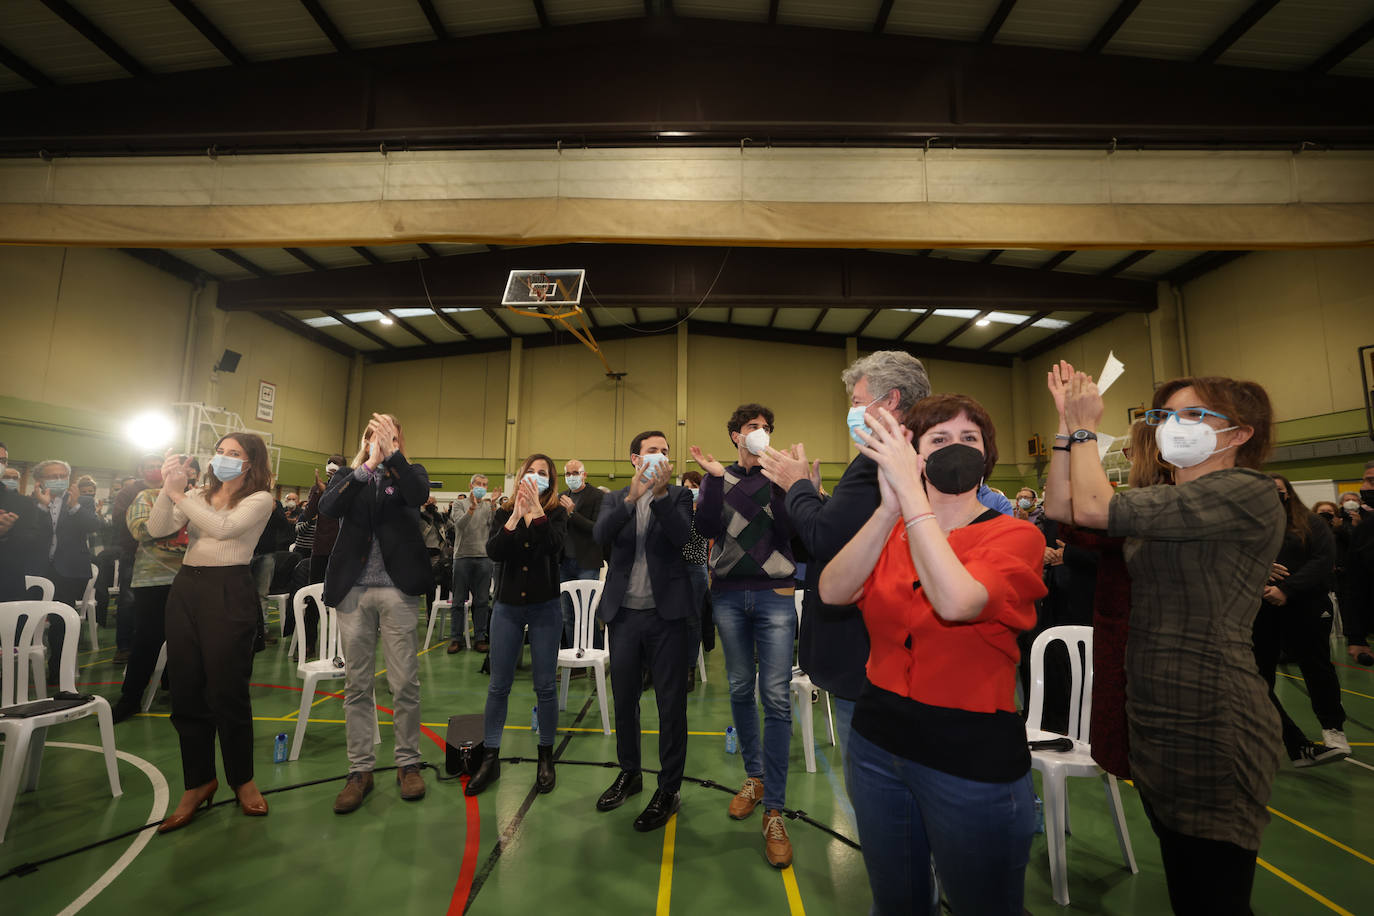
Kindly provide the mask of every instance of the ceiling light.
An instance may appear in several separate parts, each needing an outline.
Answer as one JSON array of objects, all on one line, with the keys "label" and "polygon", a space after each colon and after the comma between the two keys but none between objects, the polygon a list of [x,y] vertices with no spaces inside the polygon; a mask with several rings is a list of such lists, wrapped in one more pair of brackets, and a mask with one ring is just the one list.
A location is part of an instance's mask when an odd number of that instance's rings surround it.
[{"label": "ceiling light", "polygon": [[141,448],[151,451],[157,451],[171,443],[176,431],[174,421],[164,414],[157,412],[146,412],[135,417],[126,424],[125,430],[128,440]]},{"label": "ceiling light", "polygon": [[975,324],[979,327],[985,327],[990,324],[990,320],[986,318],[978,320]]},{"label": "ceiling light", "polygon": [[383,315],[379,320],[382,325],[390,326],[394,323],[393,319],[387,316]]}]

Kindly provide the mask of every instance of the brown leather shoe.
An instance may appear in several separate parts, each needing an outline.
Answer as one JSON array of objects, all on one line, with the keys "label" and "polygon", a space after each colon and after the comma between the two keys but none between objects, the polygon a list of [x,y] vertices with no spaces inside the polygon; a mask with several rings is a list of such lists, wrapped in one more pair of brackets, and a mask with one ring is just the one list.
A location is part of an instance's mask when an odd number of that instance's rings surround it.
[{"label": "brown leather shoe", "polygon": [[208,809],[212,803],[213,797],[218,788],[218,779],[213,779],[195,790],[188,790],[187,795],[194,793],[199,797],[193,799],[194,803],[186,813],[174,813],[166,817],[158,827],[157,832],[161,834],[171,832],[184,826],[192,820],[197,810],[203,806]]},{"label": "brown leather shoe", "polygon": [[243,814],[247,816],[265,816],[268,812],[268,806],[266,800],[253,784],[251,793],[245,792],[245,787],[250,784],[245,784],[233,789]]},{"label": "brown leather shoe", "polygon": [[462,649],[464,644],[461,640],[454,638],[456,639],[451,640],[446,650],[446,654],[452,655],[457,653]]},{"label": "brown leather shoe", "polygon": [[335,799],[333,809],[336,814],[345,814],[357,810],[361,805],[365,796],[372,791],[374,784],[374,779],[371,771],[349,773],[344,787]]},{"label": "brown leather shoe", "polygon": [[792,864],[793,849],[783,821],[783,815],[776,809],[767,809],[763,817],[764,854],[769,864],[776,868],[786,868]]},{"label": "brown leather shoe", "polygon": [[400,767],[397,772],[397,782],[400,786],[400,795],[403,800],[411,801],[422,799],[426,793],[426,785],[421,774],[421,768],[417,763]]},{"label": "brown leather shoe", "polygon": [[728,811],[730,817],[739,820],[749,817],[762,800],[764,788],[763,779],[756,777],[747,777],[741,788],[732,799]]}]

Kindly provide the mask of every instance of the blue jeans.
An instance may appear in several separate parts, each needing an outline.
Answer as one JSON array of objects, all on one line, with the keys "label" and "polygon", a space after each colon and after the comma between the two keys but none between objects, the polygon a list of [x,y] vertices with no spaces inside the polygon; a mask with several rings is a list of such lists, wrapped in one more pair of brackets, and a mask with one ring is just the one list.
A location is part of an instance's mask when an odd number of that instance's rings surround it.
[{"label": "blue jeans", "polygon": [[847,758],[849,741],[852,730],[852,720],[856,701],[842,698],[832,694],[831,700],[836,737],[841,757],[841,768],[844,778],[846,792],[852,797],[853,793],[849,781],[849,769],[845,762]]},{"label": "blue jeans", "polygon": [[695,565],[689,564],[687,567],[692,590],[692,612],[688,617],[688,655],[687,662],[689,671],[697,664],[702,640],[702,610],[704,598],[709,587],[709,576],[708,567],[704,564]]},{"label": "blue jeans", "polygon": [[[565,555],[560,563],[560,583],[581,579],[599,579],[600,568],[589,569],[578,567],[576,557]],[[574,610],[571,598],[565,595],[561,597],[562,615],[562,640],[561,644],[563,648],[572,648],[574,644]],[[594,625],[593,648],[603,648],[603,631]]]},{"label": "blue jeans", "polygon": [[927,910],[931,896],[930,862],[932,855],[953,913],[1023,914],[1024,876],[1035,826],[1034,798],[1030,773],[1010,783],[983,783],[946,774],[885,751],[854,731],[845,752],[847,775],[873,898],[872,915],[907,914]]},{"label": "blue jeans", "polygon": [[[747,775],[764,778],[764,809],[784,808],[791,735],[790,685],[797,620],[791,587],[784,595],[774,590],[716,591],[712,594],[715,623],[720,636],[730,690],[733,719]],[[762,749],[755,697],[755,671],[764,714]]]},{"label": "blue jeans", "polygon": [[488,641],[493,561],[485,557],[455,557],[453,561],[453,584],[451,596],[452,615],[451,638],[462,641],[463,635],[458,629],[462,620],[462,609],[470,594],[472,603],[471,616],[474,641],[479,642]]},{"label": "blue jeans", "polygon": [[514,605],[496,601],[491,619],[490,632],[490,682],[484,713],[485,746],[490,750],[500,746],[507,715],[508,700],[517,663],[523,650],[525,627],[528,626],[532,662],[531,667],[535,697],[537,701],[540,746],[552,746],[557,726],[556,666],[561,628],[561,616],[558,598],[528,605]]}]

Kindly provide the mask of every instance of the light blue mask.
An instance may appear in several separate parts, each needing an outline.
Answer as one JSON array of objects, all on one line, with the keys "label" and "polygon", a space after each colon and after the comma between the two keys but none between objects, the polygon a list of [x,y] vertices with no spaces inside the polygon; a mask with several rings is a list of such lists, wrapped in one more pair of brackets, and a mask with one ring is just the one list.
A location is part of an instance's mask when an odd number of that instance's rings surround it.
[{"label": "light blue mask", "polygon": [[640,469],[643,480],[647,481],[650,477],[656,467],[660,465],[666,465],[668,462],[668,456],[662,453],[652,453],[641,456]]},{"label": "light blue mask", "polygon": [[692,490],[693,496],[693,504],[698,503],[700,498],[701,492],[700,488],[696,488]]},{"label": "light blue mask", "polygon": [[0,484],[12,490],[17,490],[18,488],[19,482],[17,478],[0,478]]},{"label": "light blue mask", "polygon": [[472,489],[472,498],[479,501],[483,499],[487,496],[487,487],[475,486]]},{"label": "light blue mask", "polygon": [[217,454],[210,461],[210,466],[216,478],[223,482],[228,482],[240,476],[243,470],[243,460],[238,458]]},{"label": "light blue mask", "polygon": [[850,437],[857,444],[863,444],[856,431],[861,429],[865,434],[872,435],[872,429],[865,422],[865,414],[868,409],[883,398],[876,398],[867,405],[850,408],[847,413],[846,423],[850,431]]},{"label": "light blue mask", "polygon": [[565,482],[569,490],[575,491],[581,488],[584,476],[575,474],[570,474],[565,476]]},{"label": "light blue mask", "polygon": [[529,472],[524,475],[523,479],[530,481],[535,485],[539,493],[547,491],[549,485],[549,479],[534,472]]},{"label": "light blue mask", "polygon": [[51,494],[56,495],[64,493],[67,491],[70,485],[70,478],[57,479],[46,481],[43,487]]}]

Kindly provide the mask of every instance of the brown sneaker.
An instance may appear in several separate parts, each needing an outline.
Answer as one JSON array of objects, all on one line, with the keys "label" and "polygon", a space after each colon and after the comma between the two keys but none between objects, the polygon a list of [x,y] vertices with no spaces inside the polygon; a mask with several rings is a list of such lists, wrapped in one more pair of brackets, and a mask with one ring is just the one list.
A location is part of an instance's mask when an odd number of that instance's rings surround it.
[{"label": "brown sneaker", "polygon": [[764,787],[763,780],[757,777],[747,777],[741,788],[732,799],[728,811],[730,818],[741,820],[750,816],[762,799]]},{"label": "brown sneaker", "polygon": [[408,801],[422,799],[426,793],[426,785],[421,774],[421,767],[417,764],[400,766],[397,772],[397,782],[401,787],[400,792],[401,798]]},{"label": "brown sneaker", "polygon": [[783,821],[783,815],[776,809],[767,809],[763,817],[764,854],[769,864],[776,868],[786,868],[792,864],[793,854],[792,845]]},{"label": "brown sneaker", "polygon": [[369,772],[349,772],[345,786],[335,799],[333,809],[335,813],[342,814],[351,813],[360,807],[366,795],[372,791],[374,783],[373,774]]}]

